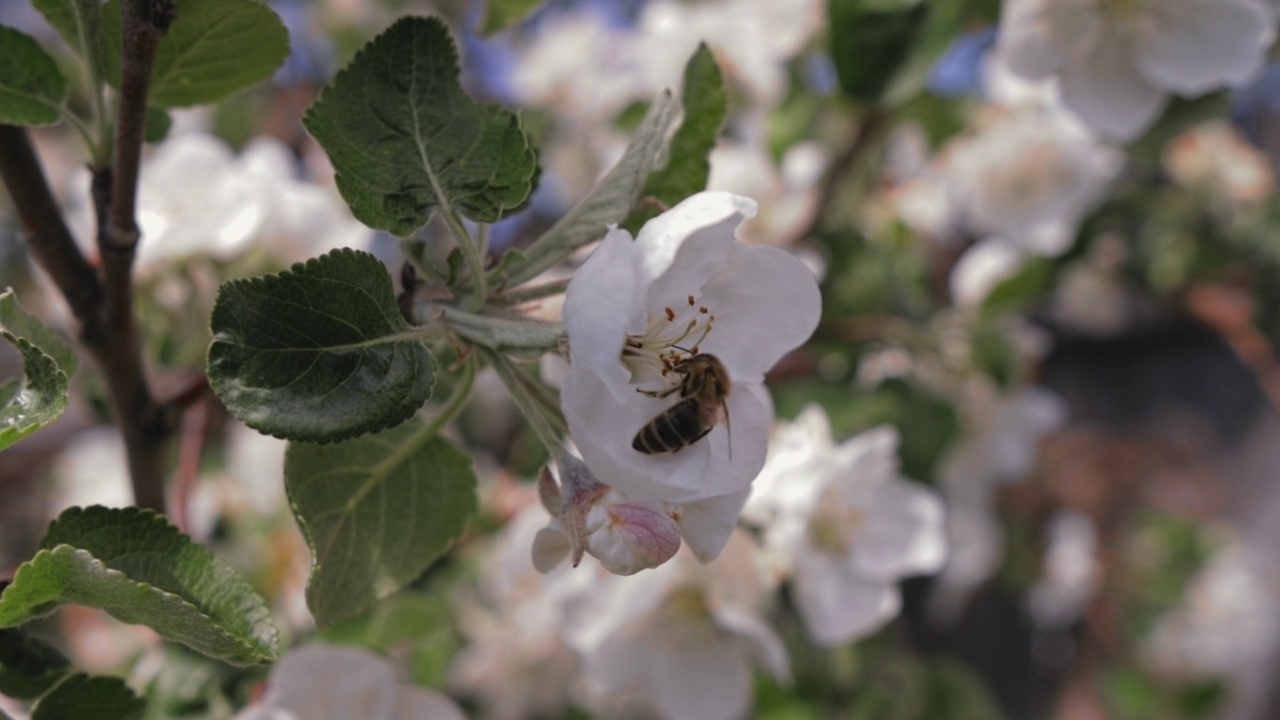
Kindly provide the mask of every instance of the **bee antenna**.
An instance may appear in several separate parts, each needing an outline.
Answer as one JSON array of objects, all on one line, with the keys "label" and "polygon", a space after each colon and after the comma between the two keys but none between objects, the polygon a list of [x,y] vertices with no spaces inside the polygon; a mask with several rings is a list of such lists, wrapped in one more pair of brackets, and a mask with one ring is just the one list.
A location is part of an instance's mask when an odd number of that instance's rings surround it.
[{"label": "bee antenna", "polygon": [[695,351],[685,348],[679,345],[674,344],[670,346],[678,350],[685,352],[691,355],[696,354]]},{"label": "bee antenna", "polygon": [[721,404],[725,418],[725,422],[729,462],[732,463],[732,438],[730,417],[727,403],[722,399]]}]

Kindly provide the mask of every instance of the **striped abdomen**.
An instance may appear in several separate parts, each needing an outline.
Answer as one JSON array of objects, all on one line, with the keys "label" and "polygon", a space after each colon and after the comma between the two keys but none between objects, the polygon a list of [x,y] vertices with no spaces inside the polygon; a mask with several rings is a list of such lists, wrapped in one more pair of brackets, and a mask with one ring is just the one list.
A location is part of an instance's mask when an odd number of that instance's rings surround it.
[{"label": "striped abdomen", "polygon": [[714,405],[713,415],[709,423],[697,395],[683,399],[664,412],[657,416],[640,430],[633,439],[632,448],[646,454],[658,454],[678,451],[704,437],[714,427]]}]

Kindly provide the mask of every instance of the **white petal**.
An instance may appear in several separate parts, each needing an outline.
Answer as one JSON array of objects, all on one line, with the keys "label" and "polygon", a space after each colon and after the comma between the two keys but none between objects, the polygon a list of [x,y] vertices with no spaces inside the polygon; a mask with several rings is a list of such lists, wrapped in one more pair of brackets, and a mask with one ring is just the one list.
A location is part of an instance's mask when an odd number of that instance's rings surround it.
[{"label": "white petal", "polygon": [[[814,273],[793,255],[777,248],[736,244],[732,253],[720,257],[718,267],[704,287],[701,301],[717,316],[713,328],[701,346],[702,351],[716,355],[722,360],[735,380],[757,381],[787,353],[804,343],[816,329],[821,313],[821,297]],[[701,248],[691,240],[691,253]]]},{"label": "white petal", "polygon": [[606,569],[617,575],[628,575],[663,564],[675,555],[680,546],[680,529],[662,508],[660,503],[635,501],[631,502],[614,502],[593,510],[592,515],[599,513],[603,520],[598,528],[592,528],[587,540],[587,551],[599,560]]},{"label": "white petal", "polygon": [[998,53],[1006,61],[1009,68],[1019,75],[1033,80],[1045,78],[1060,68],[1069,56],[1075,42],[1092,32],[1096,32],[1097,18],[1088,6],[1090,0],[1006,0],[1003,5],[998,36]]},{"label": "white petal", "polygon": [[269,689],[262,704],[285,709],[303,718],[321,718],[388,717],[393,710],[396,700],[398,682],[391,664],[379,655],[361,648],[332,646],[317,644],[301,647],[288,653],[273,667],[269,680]]},{"label": "white petal", "polygon": [[654,651],[644,635],[629,633],[616,635],[606,639],[592,649],[582,662],[583,673],[595,694],[605,697],[618,696],[641,689],[647,678],[650,657]]},{"label": "white petal", "polygon": [[534,539],[532,547],[532,562],[537,571],[544,574],[551,572],[568,554],[570,550],[570,544],[568,536],[560,529],[555,527],[547,527],[538,531]]},{"label": "white petal", "polygon": [[703,563],[711,562],[720,555],[737,523],[738,516],[750,492],[749,488],[736,493],[712,498],[684,505],[679,508],[676,522],[685,541],[698,560]]},{"label": "white petal", "polygon": [[821,553],[803,552],[797,558],[797,571],[795,577],[796,602],[810,637],[815,643],[825,646],[836,646],[866,637],[882,627],[899,613],[901,606],[901,598],[896,586],[875,583],[852,575],[839,559]]},{"label": "white petal", "polygon": [[711,609],[712,616],[717,625],[723,629],[741,636],[749,640],[755,648],[757,657],[765,668],[780,682],[789,683],[791,678],[788,654],[784,643],[770,625],[757,615],[735,606],[725,605]]},{"label": "white petal", "polygon": [[1273,22],[1262,3],[1243,0],[1165,0],[1160,8],[1148,12],[1159,13],[1159,21],[1147,32],[1140,32],[1135,41],[1135,62],[1144,76],[1157,86],[1186,95],[1199,95],[1221,86],[1246,82],[1261,66],[1274,36]]},{"label": "white petal", "polygon": [[752,199],[723,192],[702,192],[688,198],[666,212],[648,221],[639,232],[634,243],[641,261],[641,276],[645,285],[667,272],[672,265],[678,250],[687,240],[705,235],[713,237],[733,237],[733,229],[746,218],[754,217],[757,211],[756,203]]},{"label": "white petal", "polygon": [[[634,393],[628,386],[631,376],[620,359],[628,325],[634,317],[642,314],[642,288],[638,282],[636,265],[638,261],[635,248],[629,234],[613,227],[599,246],[575,273],[568,286],[563,312],[570,343],[571,365],[569,375],[588,373],[598,376],[614,395],[614,402],[627,402]],[[573,408],[566,406],[566,413],[572,413]]]},{"label": "white petal", "polygon": [[950,281],[951,294],[956,304],[962,307],[973,307],[982,302],[997,285],[1015,274],[1022,264],[1024,255],[1016,246],[1002,238],[994,237],[985,239],[965,251],[952,270]]},{"label": "white petal", "polygon": [[1113,139],[1127,142],[1140,136],[1156,118],[1166,102],[1166,94],[1138,74],[1132,63],[1132,49],[1129,43],[1112,37],[1104,37],[1087,52],[1082,53],[1064,69],[1062,84],[1063,102],[1095,132]]},{"label": "white petal", "polygon": [[854,542],[852,559],[857,572],[869,578],[890,582],[909,575],[937,572],[946,560],[946,543],[942,502],[934,491],[918,483],[895,479],[876,488],[867,520]]},{"label": "white petal", "polygon": [[745,716],[749,706],[751,694],[751,672],[745,656],[731,643],[723,641],[709,641],[699,638],[700,642],[683,643],[675,648],[662,648],[667,651],[653,658],[651,670],[654,686],[651,697],[663,716],[672,720],[731,720]]},{"label": "white petal", "polygon": [[446,695],[420,687],[409,685],[402,685],[399,690],[394,717],[395,720],[466,720],[465,715],[455,702]]},{"label": "white petal", "polygon": [[[726,401],[730,421],[718,423],[706,437],[673,453],[645,454],[632,449],[632,440],[642,428],[676,402],[670,398],[652,398],[632,391],[625,404],[617,404],[599,379],[590,373],[570,372],[561,394],[571,433],[585,461],[600,482],[614,487],[632,500],[658,500],[678,505],[743,491],[763,466],[773,414],[772,400],[761,384],[735,383]],[[729,432],[733,437],[731,459]]]}]

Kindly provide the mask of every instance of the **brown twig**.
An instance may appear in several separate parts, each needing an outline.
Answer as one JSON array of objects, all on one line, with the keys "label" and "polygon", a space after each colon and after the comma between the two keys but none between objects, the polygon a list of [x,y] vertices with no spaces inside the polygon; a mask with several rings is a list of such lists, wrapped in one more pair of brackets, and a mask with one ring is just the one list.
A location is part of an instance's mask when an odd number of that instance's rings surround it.
[{"label": "brown twig", "polygon": [[890,116],[888,112],[880,108],[870,106],[859,120],[854,130],[852,139],[844,150],[832,160],[819,184],[819,198],[812,220],[804,230],[795,237],[796,241],[802,241],[814,236],[821,227],[825,212],[835,199],[844,177],[858,162],[886,123]]},{"label": "brown twig", "polygon": [[177,415],[168,405],[155,402],[146,381],[133,305],[132,266],[139,234],[134,214],[150,77],[157,44],[174,17],[172,0],[124,0],[122,12],[123,45],[121,71],[120,107],[113,168],[94,168],[92,191],[99,223],[98,242],[103,270],[100,276],[79,250],[63,219],[25,129],[0,125],[0,175],[19,210],[34,257],[59,286],[80,326],[80,337],[100,368],[124,438],[136,505],[163,512],[168,440],[176,429]]}]

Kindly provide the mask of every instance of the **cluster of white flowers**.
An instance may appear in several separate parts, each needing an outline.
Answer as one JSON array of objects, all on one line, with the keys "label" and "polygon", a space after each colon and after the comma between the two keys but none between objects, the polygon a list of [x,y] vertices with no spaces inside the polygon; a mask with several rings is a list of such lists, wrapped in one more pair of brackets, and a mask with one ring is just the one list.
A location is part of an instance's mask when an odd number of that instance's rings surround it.
[{"label": "cluster of white flowers", "polygon": [[622,577],[593,566],[574,570],[563,564],[545,575],[535,571],[526,556],[532,536],[548,520],[545,511],[530,505],[509,524],[486,559],[479,601],[469,596],[459,599],[460,620],[470,643],[455,659],[450,678],[454,691],[478,699],[489,716],[500,719],[527,717],[532,713],[557,714],[568,701],[604,713],[656,712],[663,717],[693,720],[742,717],[750,703],[752,667],[757,664],[781,681],[789,679],[788,659],[781,641],[766,623],[764,613],[773,583],[757,566],[755,543],[741,530],[732,535],[718,559],[705,567],[687,551],[653,571]]},{"label": "cluster of white flowers", "polygon": [[388,660],[364,648],[312,644],[299,647],[286,653],[272,668],[264,696],[235,716],[235,720],[279,720],[363,718],[369,720],[464,720],[465,716],[455,702],[443,694],[399,680],[394,665]]},{"label": "cluster of white flowers", "polygon": [[[136,258],[137,271],[144,275],[172,260],[202,254],[228,261],[257,247],[287,263],[297,261],[340,247],[361,247],[372,237],[372,230],[355,220],[335,189],[300,178],[297,160],[283,142],[258,136],[236,154],[226,142],[209,134],[194,131],[177,134],[162,142],[143,164],[138,190],[137,219],[142,235]],[[83,191],[71,222],[85,248],[92,244],[93,214],[88,196],[89,180],[81,174],[73,185]]]},{"label": "cluster of white flowers", "polygon": [[1248,80],[1259,69],[1274,38],[1274,10],[1262,0],[1005,0],[1001,17],[997,53],[1015,73],[1034,79],[1060,77],[1062,101],[1097,133],[1112,139],[1129,142],[1142,134],[1158,116],[1171,93],[1192,97]]}]

